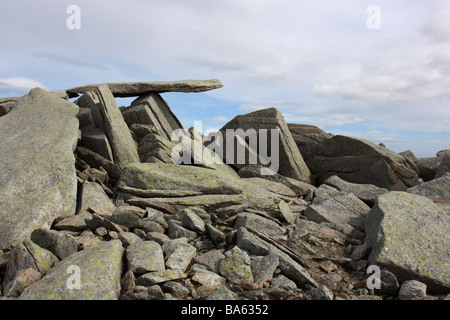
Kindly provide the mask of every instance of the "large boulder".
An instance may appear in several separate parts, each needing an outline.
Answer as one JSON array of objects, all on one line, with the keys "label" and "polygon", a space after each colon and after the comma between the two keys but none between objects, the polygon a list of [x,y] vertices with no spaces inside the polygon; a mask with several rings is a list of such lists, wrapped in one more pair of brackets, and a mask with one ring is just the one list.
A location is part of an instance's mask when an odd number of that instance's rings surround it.
[{"label": "large boulder", "polygon": [[336,175],[342,179],[349,182],[361,184],[372,184],[378,187],[390,190],[403,191],[417,184],[419,176],[417,168],[413,162],[386,148],[367,140],[343,136],[335,136],[322,142],[315,147],[314,156],[306,161],[311,171],[318,179],[321,183],[331,176]]},{"label": "large boulder", "polygon": [[122,258],[124,250],[121,244],[120,240],[113,240],[99,245],[73,254],[60,262],[53,268],[41,279],[28,286],[20,296],[19,299],[24,300],[118,300],[120,292],[120,280],[122,269]]},{"label": "large boulder", "polygon": [[73,152],[78,136],[78,107],[74,104],[60,98],[42,89],[36,88],[31,90],[29,94],[19,99],[11,111],[0,119],[0,249],[8,248],[28,237],[35,228],[49,228],[57,217],[68,217],[75,214],[76,206],[77,185],[75,163]]},{"label": "large boulder", "polygon": [[[275,171],[284,176],[307,182],[311,182],[311,175],[310,171],[306,165],[300,152],[292,136],[281,112],[274,108],[269,108],[238,116],[233,119],[221,129],[224,141],[223,146],[223,158],[225,163],[232,165],[240,169],[250,164],[259,164],[268,165],[262,162],[268,162]],[[247,149],[245,152],[245,158],[243,162],[238,161],[239,151],[238,144],[240,139],[235,139],[234,150],[227,150],[227,139],[234,139],[228,135],[232,132],[243,139]],[[279,138],[273,142],[278,143],[278,149],[272,145],[272,134],[274,130],[279,132]],[[258,156],[255,163],[251,160],[250,155],[252,152]],[[258,139],[257,145],[252,145],[252,138]],[[232,157],[228,154],[234,155],[234,163],[229,163]],[[277,161],[278,166],[272,162]],[[239,135],[239,129],[243,130]],[[266,150],[265,155],[262,149]]]},{"label": "large boulder", "polygon": [[388,194],[379,196],[374,206],[367,216],[365,223],[366,237],[365,241],[372,250],[368,259],[369,264],[374,264],[395,274],[400,282],[413,279],[426,283],[430,291],[446,293],[450,292],[450,254],[449,250],[450,242],[448,235],[450,231],[450,221],[449,213],[436,205],[430,199],[420,196],[403,192],[392,192]]},{"label": "large boulder", "polygon": [[134,163],[125,167],[117,185],[120,190],[144,197],[167,196],[181,196],[207,194],[241,194],[243,187],[242,183],[237,179],[218,172],[220,171],[191,166],[149,163]]},{"label": "large boulder", "polygon": [[313,125],[299,124],[293,124],[289,123],[288,126],[293,138],[299,149],[303,157],[306,159],[310,158],[315,146],[325,140],[332,138],[334,135],[327,133],[318,127]]},{"label": "large boulder", "polygon": [[407,192],[410,193],[422,196],[429,198],[438,203],[450,203],[450,173],[443,176],[421,184],[417,186],[407,189]]}]

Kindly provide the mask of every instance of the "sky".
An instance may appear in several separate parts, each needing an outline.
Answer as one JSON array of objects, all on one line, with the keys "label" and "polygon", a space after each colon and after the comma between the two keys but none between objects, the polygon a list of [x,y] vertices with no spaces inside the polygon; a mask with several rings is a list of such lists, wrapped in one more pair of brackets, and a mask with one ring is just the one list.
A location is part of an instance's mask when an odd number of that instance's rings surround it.
[{"label": "sky", "polygon": [[[57,90],[93,83],[135,81],[165,81],[191,79],[220,79],[224,88],[202,93],[164,93],[163,97],[186,128],[193,126],[196,121],[202,121],[201,131],[219,129],[235,116],[270,107],[279,108],[288,123],[313,124],[330,133],[362,138],[380,143],[397,152],[410,149],[419,157],[434,157],[437,151],[450,148],[450,2],[446,0],[145,0],[0,0],[0,97],[23,96],[33,87]],[[119,105],[130,105],[131,99],[118,99]],[[68,10],[71,5],[79,7],[79,13]]]}]

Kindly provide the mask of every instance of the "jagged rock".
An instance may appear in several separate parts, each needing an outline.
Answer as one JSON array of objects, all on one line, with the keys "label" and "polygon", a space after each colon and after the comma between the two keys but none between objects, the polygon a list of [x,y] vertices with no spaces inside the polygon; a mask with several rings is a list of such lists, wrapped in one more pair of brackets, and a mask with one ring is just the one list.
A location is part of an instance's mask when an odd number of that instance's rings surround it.
[{"label": "jagged rock", "polygon": [[81,159],[91,166],[95,168],[103,168],[107,172],[109,177],[117,181],[120,176],[122,171],[120,167],[98,154],[92,151],[87,148],[81,146],[77,146],[76,153],[77,157]]},{"label": "jagged rock", "polygon": [[123,213],[114,213],[113,215],[106,217],[109,220],[115,223],[126,227],[132,229],[138,228],[142,228],[144,223],[138,216],[133,213],[125,212]]},{"label": "jagged rock", "polygon": [[334,293],[330,289],[325,286],[322,285],[317,288],[313,288],[312,291],[312,296],[314,300],[333,300],[334,296]]},{"label": "jagged rock", "polygon": [[63,259],[76,252],[78,248],[78,244],[76,240],[73,236],[52,230],[41,229],[37,229],[32,232],[31,236],[31,240],[35,243],[41,247],[46,249],[56,255],[59,259]]},{"label": "jagged rock", "polygon": [[450,154],[444,154],[435,176],[434,179],[442,177],[449,173],[450,173]]},{"label": "jagged rock", "polygon": [[161,246],[157,242],[151,241],[136,241],[136,242],[128,246],[126,250],[126,256],[129,270],[132,270],[134,274],[141,274],[154,271],[164,271],[165,269],[164,258]]},{"label": "jagged rock", "polygon": [[305,159],[308,159],[312,157],[313,151],[315,146],[325,140],[332,138],[333,134],[329,134],[324,131],[316,126],[312,125],[300,124],[294,124],[288,123],[288,127],[297,146]]},{"label": "jagged rock", "polygon": [[416,165],[419,171],[420,179],[421,177],[424,181],[428,181],[433,180],[440,166],[442,159],[441,157],[434,157],[432,158],[420,158],[415,160],[414,162]]},{"label": "jagged rock", "polygon": [[157,194],[164,195],[170,192],[176,196],[180,193],[179,196],[206,194],[238,194],[242,192],[242,183],[237,179],[233,179],[214,170],[206,169],[197,167],[148,163],[134,163],[125,167],[117,185],[120,190],[141,196],[151,196]]},{"label": "jagged rock", "polygon": [[169,241],[162,246],[165,251],[166,263],[166,267],[173,270],[182,270],[184,273],[197,253],[196,248],[186,243],[181,243],[173,241]]},{"label": "jagged rock", "polygon": [[197,237],[197,233],[195,231],[189,230],[183,227],[182,223],[179,221],[173,221],[173,220],[169,222],[168,235],[171,239],[175,239],[184,237],[192,240],[196,238]]},{"label": "jagged rock", "polygon": [[79,120],[79,128],[81,129],[88,126],[95,126],[95,122],[90,109],[88,108],[79,108],[79,111],[77,116]]},{"label": "jagged rock", "polygon": [[358,198],[363,201],[367,203],[373,204],[378,196],[390,192],[387,190],[373,185],[363,184],[357,184],[348,182],[342,179],[337,176],[332,176],[325,180],[324,184],[331,186],[335,188],[340,191],[349,192],[354,194]]},{"label": "jagged rock", "polygon": [[154,158],[158,159],[162,163],[170,164],[174,164],[174,162],[171,157],[172,157],[172,150],[175,146],[175,144],[159,135],[155,134],[148,134],[140,140],[138,150],[141,162],[155,163]]},{"label": "jagged rock", "polygon": [[187,277],[187,274],[186,274],[180,270],[175,270],[169,269],[171,270],[168,270],[152,272],[147,273],[137,278],[136,279],[136,285],[149,286],[174,280],[183,279]]},{"label": "jagged rock", "polygon": [[408,158],[413,161],[417,160],[417,159],[414,153],[410,150],[405,150],[407,151],[401,152],[398,154],[402,156],[404,156],[402,157]]},{"label": "jagged rock", "polygon": [[416,185],[419,177],[418,170],[413,162],[386,148],[381,147],[372,142],[362,139],[353,138],[344,136],[335,136],[331,138],[323,141],[316,146],[314,152],[314,157],[305,160],[312,173],[316,175],[320,183],[322,183],[331,176],[336,175],[342,179],[349,182],[363,184],[372,184],[378,187],[390,190],[396,190],[403,191],[408,188]]},{"label": "jagged rock", "polygon": [[303,213],[310,220],[318,223],[327,222],[335,223],[343,225],[347,224],[359,230],[364,230],[364,218],[370,210],[370,207],[356,197],[353,193],[343,192],[339,192],[337,195],[331,198],[325,197],[316,197]]},{"label": "jagged rock", "polygon": [[[311,180],[311,174],[302,157],[294,141],[282,114],[276,108],[271,108],[253,112],[245,115],[241,115],[236,117],[224,126],[221,130],[225,140],[229,138],[226,133],[227,130],[233,130],[237,133],[236,129],[242,129],[244,133],[255,129],[258,142],[264,137],[267,142],[267,150],[272,150],[272,157],[274,157],[274,152],[279,151],[279,156],[276,160],[279,160],[279,167],[273,168],[282,175],[309,183]],[[239,168],[245,167],[250,164],[262,164],[261,162],[255,163],[250,163],[248,153],[246,152],[244,163],[239,163],[237,157],[237,150],[234,150],[234,162],[231,164]],[[279,136],[278,142],[279,144],[279,150],[276,150],[271,147],[271,130],[278,130]],[[229,151],[226,150],[226,142],[223,145],[223,158],[224,162],[230,164],[226,156]],[[258,152],[261,161],[261,156],[268,156]],[[259,129],[267,130],[265,134]],[[254,146],[247,144],[247,148]],[[265,159],[266,161],[271,159]]]},{"label": "jagged rock", "polygon": [[263,257],[258,259],[252,260],[251,267],[252,273],[254,277],[254,282],[259,285],[262,286],[267,282],[271,281],[274,273],[279,263],[279,256],[275,253],[272,252],[267,255]]},{"label": "jagged rock", "polygon": [[31,90],[29,94],[19,99],[10,112],[0,119],[0,250],[10,247],[28,237],[35,228],[49,228],[55,219],[68,217],[75,214],[77,186],[73,152],[78,136],[77,106],[41,89],[37,88]]},{"label": "jagged rock", "polygon": [[259,215],[253,213],[247,212],[239,213],[235,223],[233,227],[237,229],[241,227],[245,227],[247,229],[252,229],[262,233],[268,236],[279,239],[286,237],[287,231],[280,223],[278,223],[273,219],[269,219]]},{"label": "jagged rock", "polygon": [[220,261],[225,258],[221,250],[214,249],[203,254],[195,256],[195,262],[205,266],[211,271],[217,274],[220,273],[220,267],[219,269]]},{"label": "jagged rock", "polygon": [[9,113],[10,111],[16,103],[19,98],[17,97],[8,97],[6,98],[0,98],[0,117],[1,117]]},{"label": "jagged rock", "polygon": [[213,79],[209,80],[195,80],[173,81],[138,82],[121,82],[89,85],[68,89],[66,91],[69,95],[76,94],[85,93],[89,91],[95,91],[100,85],[107,85],[115,97],[128,97],[139,96],[151,92],[161,93],[168,92],[200,92],[207,91],[223,87],[222,83],[218,80]]},{"label": "jagged rock", "polygon": [[438,292],[448,292],[450,287],[449,281],[450,277],[448,264],[449,258],[449,253],[448,249],[450,245],[447,235],[450,230],[449,218],[448,213],[433,203],[430,199],[416,195],[403,192],[391,192],[377,198],[375,205],[367,216],[365,224],[366,237],[365,241],[372,249],[368,260],[369,264],[374,264],[391,272],[397,277],[400,282],[407,280],[418,280],[427,284],[430,290]]},{"label": "jagged rock", "polygon": [[90,91],[83,95],[78,101],[78,106],[90,108],[95,121],[95,125],[103,131],[105,132],[113,152],[114,162],[121,168],[122,168],[129,163],[140,162],[138,152],[130,131],[126,123],[112,94],[107,85],[101,85],[94,91]]},{"label": "jagged rock", "polygon": [[400,288],[399,295],[399,299],[402,300],[422,300],[426,298],[426,292],[427,288],[426,284],[423,283],[415,280],[408,280],[410,281],[405,281]]},{"label": "jagged rock", "polygon": [[445,202],[450,203],[450,173],[444,176],[440,177],[411,188],[406,191],[409,193],[414,194],[426,197],[431,199],[436,202],[443,203]]},{"label": "jagged rock", "polygon": [[218,274],[211,271],[198,269],[192,277],[192,280],[204,286],[215,289],[223,285],[225,285],[226,279]]},{"label": "jagged rock", "polygon": [[81,128],[82,138],[80,142],[81,145],[86,147],[100,155],[109,161],[114,162],[113,153],[107,137],[103,131],[99,129],[92,125],[88,126]]},{"label": "jagged rock", "polygon": [[119,233],[123,231],[123,229],[117,224],[97,214],[92,214],[91,218],[89,218],[85,219],[86,224],[89,229],[93,231],[94,231],[99,228],[103,227],[110,231],[119,232]]},{"label": "jagged rock", "polygon": [[206,231],[206,227],[204,221],[190,209],[184,209],[181,214],[182,216],[181,218],[183,225],[192,230],[204,233]]},{"label": "jagged rock", "polygon": [[238,246],[234,246],[232,249],[224,253],[225,257],[220,263],[219,267],[221,275],[223,276],[233,283],[237,284],[242,285],[246,283],[253,283],[253,278],[252,271],[250,265],[251,261],[247,253],[239,248]]},{"label": "jagged rock", "polygon": [[116,207],[108,196],[100,184],[93,182],[85,181],[82,185],[80,196],[80,201],[79,214],[87,212],[93,211],[104,216],[110,216],[114,214]]},{"label": "jagged rock", "polygon": [[[119,298],[120,290],[120,280],[122,268],[122,255],[124,250],[119,240],[113,240],[91,248],[73,254],[60,262],[53,268],[41,279],[28,286],[18,299],[25,300],[115,300]],[[79,289],[75,289],[68,285],[69,281],[71,285],[77,286],[77,279],[81,280]],[[78,267],[79,273],[79,279],[75,271],[71,271],[73,266]],[[70,282],[72,275],[74,281]]]},{"label": "jagged rock", "polygon": [[224,285],[216,289],[210,294],[207,296],[205,300],[235,300],[235,298],[232,292]]},{"label": "jagged rock", "polygon": [[90,213],[85,211],[85,212],[80,213],[72,217],[66,218],[56,223],[53,227],[54,229],[59,230],[77,231],[81,231],[88,228],[88,227],[86,223],[86,219],[88,220],[92,219],[92,214]]}]

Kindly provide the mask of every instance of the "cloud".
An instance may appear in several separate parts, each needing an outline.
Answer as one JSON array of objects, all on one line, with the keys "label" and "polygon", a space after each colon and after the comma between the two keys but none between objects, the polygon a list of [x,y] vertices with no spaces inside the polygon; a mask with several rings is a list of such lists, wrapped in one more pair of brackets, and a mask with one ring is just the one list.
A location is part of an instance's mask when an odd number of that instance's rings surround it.
[{"label": "cloud", "polygon": [[39,87],[45,89],[47,88],[40,82],[29,78],[19,77],[13,77],[11,78],[0,78],[0,94],[6,94],[8,95],[13,94],[22,95],[28,93],[32,88]]},{"label": "cloud", "polygon": [[33,52],[32,56],[39,58],[47,59],[54,62],[66,64],[71,65],[78,67],[91,68],[108,71],[113,69],[104,65],[90,62],[70,56],[59,53],[53,52]]}]

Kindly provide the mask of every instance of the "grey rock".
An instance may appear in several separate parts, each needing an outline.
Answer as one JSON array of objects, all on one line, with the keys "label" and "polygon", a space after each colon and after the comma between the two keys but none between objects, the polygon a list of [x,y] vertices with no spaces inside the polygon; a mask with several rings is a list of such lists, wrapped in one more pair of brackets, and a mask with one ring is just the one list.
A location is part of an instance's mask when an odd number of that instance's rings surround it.
[{"label": "grey rock", "polygon": [[417,160],[417,159],[414,153],[410,150],[407,150],[403,152],[398,153],[402,156],[406,158],[408,158],[413,161]]},{"label": "grey rock", "polygon": [[288,127],[296,144],[306,160],[312,157],[314,153],[314,149],[316,145],[325,140],[332,138],[334,135],[327,133],[318,127],[313,125],[299,124],[294,124],[288,123]]},{"label": "grey rock", "polygon": [[197,237],[197,233],[193,231],[187,229],[182,226],[181,222],[177,221],[170,221],[169,224],[168,235],[171,239],[175,239],[183,237],[185,237],[191,240],[195,239]]},{"label": "grey rock", "polygon": [[251,267],[254,278],[254,282],[261,286],[265,283],[271,281],[274,273],[279,263],[279,256],[275,253],[269,253],[269,254],[259,259],[252,260]]},{"label": "grey rock", "polygon": [[205,224],[203,220],[191,210],[189,209],[184,209],[181,213],[181,220],[184,226],[195,231],[202,232],[203,234],[206,230]]},{"label": "grey rock", "polygon": [[402,285],[400,288],[399,295],[399,299],[402,300],[422,300],[426,298],[426,294],[427,288],[426,284],[423,283],[415,280],[410,280],[402,283]]},{"label": "grey rock", "polygon": [[381,273],[380,277],[381,283],[381,287],[380,292],[384,294],[392,295],[396,295],[397,294],[400,287],[396,277],[393,273],[386,270],[382,270]]},{"label": "grey rock", "polygon": [[232,292],[224,285],[216,289],[210,294],[207,296],[205,300],[235,300],[235,298]]},{"label": "grey rock", "polygon": [[111,179],[118,180],[120,176],[122,171],[120,167],[111,161],[110,161],[98,154],[94,152],[89,149],[79,145],[76,149],[77,156],[91,166],[95,168],[102,168],[107,171],[108,175]]},{"label": "grey rock", "polygon": [[112,150],[107,137],[105,133],[101,130],[92,125],[81,128],[82,136],[80,143],[82,145],[102,156],[106,159],[113,162],[114,161],[113,154]]},{"label": "grey rock", "polygon": [[169,281],[187,278],[187,274],[186,274],[180,270],[175,270],[169,269],[171,270],[168,270],[152,272],[147,273],[137,278],[136,279],[136,284],[139,285],[146,286],[150,287],[151,286]]},{"label": "grey rock", "polygon": [[131,245],[137,242],[141,241],[141,238],[135,234],[131,232],[122,232],[118,234],[118,238],[121,242],[123,247],[126,248]]},{"label": "grey rock", "polygon": [[439,166],[435,176],[434,179],[442,177],[449,173],[450,173],[450,154],[445,154],[442,158],[441,162]]},{"label": "grey rock", "polygon": [[73,151],[78,139],[78,107],[74,104],[61,99],[42,89],[37,88],[31,90],[29,94],[19,99],[10,112],[6,115],[0,118],[0,187],[0,250],[8,248],[28,237],[35,228],[49,228],[56,218],[66,218],[75,214],[76,206],[77,183]]},{"label": "grey rock", "polygon": [[166,247],[165,252],[166,261],[165,263],[166,267],[173,270],[180,270],[185,272],[192,261],[196,255],[196,248],[186,243],[177,243],[172,242]]},{"label": "grey rock", "polygon": [[220,273],[220,261],[225,258],[221,250],[213,249],[215,250],[206,251],[208,252],[196,256],[195,258],[195,262],[205,266],[211,271],[217,274]]},{"label": "grey rock", "polygon": [[80,196],[80,200],[79,213],[89,212],[93,211],[102,215],[103,216],[110,216],[116,211],[116,207],[106,193],[100,184],[93,182],[85,181],[82,186]]},{"label": "grey rock", "polygon": [[31,233],[31,240],[42,248],[46,249],[56,255],[59,259],[63,259],[76,252],[78,248],[78,243],[74,237],[68,234],[64,234],[64,233],[53,230],[37,229]]},{"label": "grey rock", "polygon": [[225,257],[220,263],[219,267],[221,275],[223,276],[233,283],[240,285],[253,282],[253,277],[251,267],[250,265],[251,261],[247,253],[239,248],[238,246],[234,246],[232,249],[224,253]]},{"label": "grey rock", "polygon": [[313,288],[312,291],[312,298],[315,300],[333,300],[334,296],[334,292],[325,286],[321,285],[317,288]]},{"label": "grey rock", "polygon": [[424,181],[428,181],[432,180],[435,176],[438,170],[441,163],[442,159],[441,157],[434,157],[432,158],[419,158],[414,161],[419,171],[420,176]]},{"label": "grey rock", "polygon": [[[122,268],[122,259],[123,249],[119,240],[113,240],[102,244],[73,254],[59,263],[47,273],[44,277],[30,285],[26,288],[19,298],[21,300],[118,300],[120,292],[120,279]],[[74,270],[79,270],[80,289],[70,289],[68,283],[75,286],[77,281],[71,282],[70,276],[76,277]],[[80,269],[71,269],[75,266]]]},{"label": "grey rock", "polygon": [[235,229],[242,227],[249,228],[265,234],[265,235],[270,236],[276,238],[283,238],[287,234],[287,230],[281,225],[275,221],[253,213],[247,212],[239,213],[234,225]]},{"label": "grey rock", "polygon": [[126,252],[126,256],[128,264],[129,270],[132,270],[134,274],[141,274],[154,271],[164,271],[165,269],[164,258],[161,246],[157,243],[153,241],[138,241],[127,247]]},{"label": "grey rock", "polygon": [[370,264],[374,264],[393,273],[400,282],[407,280],[417,280],[427,284],[430,291],[445,292],[449,290],[449,281],[450,277],[448,264],[449,258],[449,239],[445,236],[450,232],[449,213],[434,204],[430,199],[416,195],[403,192],[390,192],[389,194],[378,197],[374,206],[366,218],[365,226],[366,234],[365,241],[372,249],[368,260]]},{"label": "grey rock", "polygon": [[434,201],[439,203],[450,202],[450,173],[443,176],[421,184],[417,186],[408,189],[407,192],[413,194],[423,196],[429,198]]},{"label": "grey rock", "polygon": [[[215,79],[209,80],[193,80],[171,81],[136,82],[126,82],[106,83],[106,84],[112,92],[115,97],[127,97],[140,96],[146,93],[153,92],[161,93],[166,92],[201,92],[215,89],[223,87],[220,81]],[[85,93],[89,91],[93,91],[103,84],[94,84],[68,89],[65,91],[69,94],[76,94]]]},{"label": "grey rock", "polygon": [[59,230],[77,231],[81,231],[88,228],[87,224],[86,223],[86,219],[88,220],[92,219],[92,214],[86,211],[83,212],[78,214],[74,216],[67,218],[64,219],[56,223],[53,227],[54,229]]},{"label": "grey rock", "polygon": [[160,286],[163,291],[171,294],[177,298],[181,299],[185,299],[190,293],[189,289],[188,289],[181,284],[177,282],[173,281],[169,281],[164,283]]},{"label": "grey rock", "polygon": [[114,213],[113,215],[106,217],[109,220],[115,223],[126,227],[132,229],[137,228],[141,228],[143,227],[143,223],[142,221],[138,216],[133,213],[123,212],[125,213]]},{"label": "grey rock", "polygon": [[271,284],[272,286],[277,287],[277,286],[287,290],[293,290],[297,289],[297,286],[294,281],[291,280],[282,274],[280,274],[278,275],[272,279]]},{"label": "grey rock", "polygon": [[206,226],[206,230],[207,230],[209,236],[215,245],[220,245],[225,243],[226,241],[226,235],[221,231],[212,225],[211,224],[207,224]]}]

